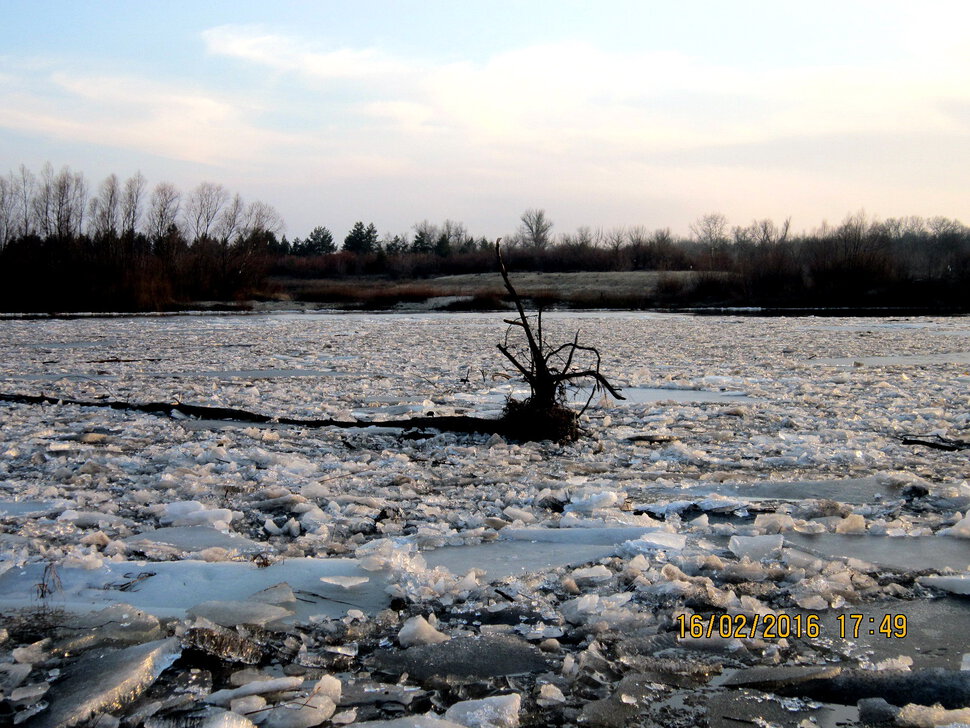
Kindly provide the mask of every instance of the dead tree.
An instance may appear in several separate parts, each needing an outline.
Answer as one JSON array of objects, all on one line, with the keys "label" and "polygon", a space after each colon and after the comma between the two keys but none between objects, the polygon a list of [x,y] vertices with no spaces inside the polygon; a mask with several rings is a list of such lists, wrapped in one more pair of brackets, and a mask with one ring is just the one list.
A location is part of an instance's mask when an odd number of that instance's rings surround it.
[{"label": "dead tree", "polygon": [[[496,255],[501,276],[518,314],[518,319],[506,319],[509,325],[504,342],[496,346],[530,385],[530,395],[525,401],[507,400],[504,418],[510,434],[518,439],[531,440],[551,439],[558,441],[574,441],[579,435],[579,413],[566,405],[567,388],[584,380],[592,382],[592,389],[586,407],[598,390],[604,390],[617,399],[625,399],[600,371],[601,357],[597,348],[580,344],[578,331],[571,342],[555,345],[548,344],[543,335],[541,307],[534,318],[527,316],[521,298],[512,284],[501,252],[501,238],[496,243]],[[520,329],[524,335],[526,346],[514,346],[510,344],[510,334]]]}]

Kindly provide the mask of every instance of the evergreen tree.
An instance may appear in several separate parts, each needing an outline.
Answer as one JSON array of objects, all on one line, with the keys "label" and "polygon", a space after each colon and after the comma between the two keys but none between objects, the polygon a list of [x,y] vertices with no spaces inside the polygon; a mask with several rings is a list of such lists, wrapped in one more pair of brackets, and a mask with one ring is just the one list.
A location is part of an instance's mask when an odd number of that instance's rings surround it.
[{"label": "evergreen tree", "polygon": [[304,241],[301,249],[303,255],[320,255],[332,253],[336,251],[336,246],[334,242],[332,233],[325,227],[321,226],[317,226],[311,232]]},{"label": "evergreen tree", "polygon": [[364,254],[372,252],[376,249],[379,238],[378,232],[372,222],[365,227],[362,221],[357,221],[344,240],[343,251],[359,254]]}]

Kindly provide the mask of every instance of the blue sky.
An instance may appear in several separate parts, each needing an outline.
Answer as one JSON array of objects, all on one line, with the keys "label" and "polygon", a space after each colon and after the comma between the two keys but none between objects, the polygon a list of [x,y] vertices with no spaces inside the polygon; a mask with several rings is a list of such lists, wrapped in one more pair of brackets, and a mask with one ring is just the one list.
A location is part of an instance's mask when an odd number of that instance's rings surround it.
[{"label": "blue sky", "polygon": [[378,2],[70,2],[3,0],[0,9],[0,174],[23,163],[36,171],[46,162],[83,171],[94,185],[112,171],[123,177],[140,170],[151,184],[168,180],[186,191],[202,180],[221,183],[247,200],[264,200],[279,209],[293,238],[322,223],[341,237],[358,218],[391,233],[405,232],[417,221],[461,220],[472,233],[492,237],[510,232],[525,208],[544,207],[559,233],[580,227],[669,226],[682,234],[699,215],[719,210],[734,224],[790,216],[797,231],[864,209],[872,216],[944,215],[970,222],[970,3],[962,2],[710,2]]}]

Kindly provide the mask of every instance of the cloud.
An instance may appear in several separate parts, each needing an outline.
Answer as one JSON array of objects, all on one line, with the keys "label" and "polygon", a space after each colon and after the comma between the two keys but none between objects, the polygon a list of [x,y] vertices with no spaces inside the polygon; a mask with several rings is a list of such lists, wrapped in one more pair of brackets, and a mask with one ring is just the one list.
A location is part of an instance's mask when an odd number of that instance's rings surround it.
[{"label": "cloud", "polygon": [[304,143],[305,139],[260,127],[251,119],[259,110],[249,104],[180,84],[166,84],[132,76],[110,75],[93,75],[53,70],[29,77],[21,76],[18,83],[8,83],[0,87],[0,126],[59,139],[135,150],[168,158],[208,165],[231,165],[269,154],[278,149]]},{"label": "cloud", "polygon": [[908,55],[895,64],[870,67],[865,64],[753,70],[734,67],[672,52],[619,52],[573,41],[525,47],[497,53],[482,62],[452,62],[398,57],[373,49],[316,50],[304,40],[242,26],[223,26],[204,33],[208,51],[261,67],[297,74],[310,82],[309,93],[326,94],[327,82],[355,80],[354,94],[358,102],[351,112],[362,123],[381,122],[386,130],[408,136],[426,134],[460,137],[466,144],[546,149],[550,153],[562,153],[577,146],[598,146],[607,154],[640,154],[778,139],[881,132],[912,133],[955,130],[959,122],[946,105],[970,99],[970,76],[964,64],[941,74],[913,63]]},{"label": "cloud", "polygon": [[208,53],[254,63],[275,69],[302,73],[320,79],[359,79],[369,77],[384,77],[410,71],[409,64],[390,57],[376,49],[354,49],[342,48],[326,51],[317,50],[301,39],[267,32],[250,26],[230,26],[216,27],[203,32],[202,37]]}]

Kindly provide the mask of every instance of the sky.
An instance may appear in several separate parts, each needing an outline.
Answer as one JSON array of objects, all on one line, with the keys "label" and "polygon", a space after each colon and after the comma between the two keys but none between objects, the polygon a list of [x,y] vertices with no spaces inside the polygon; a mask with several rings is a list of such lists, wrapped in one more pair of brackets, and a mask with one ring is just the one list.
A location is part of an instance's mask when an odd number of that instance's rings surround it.
[{"label": "sky", "polygon": [[111,172],[124,178],[140,170],[152,186],[167,180],[186,192],[202,181],[220,183],[248,201],[262,200],[281,212],[292,240],[323,224],[340,240],[357,220],[374,223],[381,233],[405,233],[421,221],[462,221],[473,235],[493,238],[513,231],[526,208],[544,209],[556,232],[638,225],[686,234],[690,223],[706,213],[722,212],[731,225],[791,217],[793,230],[809,230],[862,210],[874,218],[942,215],[970,222],[970,1],[736,0],[632,1],[389,0],[317,1],[0,0],[0,175],[23,164],[36,172],[46,163],[83,172],[94,187]]}]

